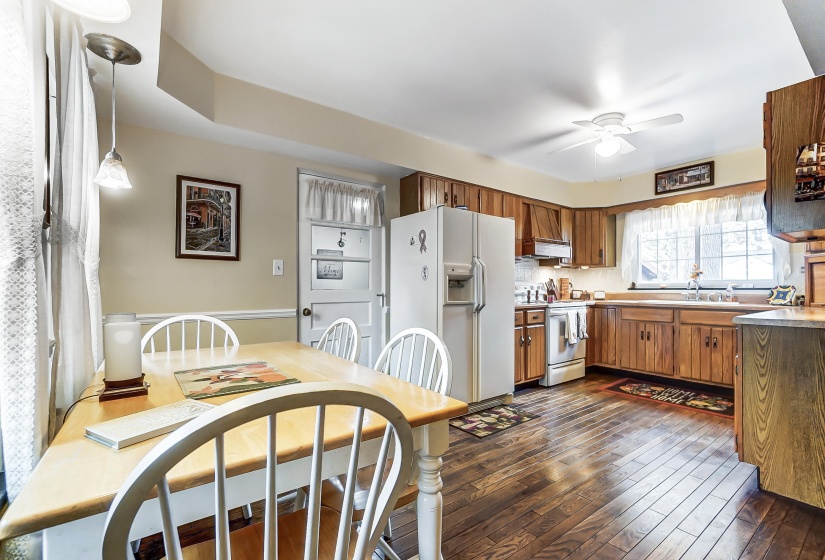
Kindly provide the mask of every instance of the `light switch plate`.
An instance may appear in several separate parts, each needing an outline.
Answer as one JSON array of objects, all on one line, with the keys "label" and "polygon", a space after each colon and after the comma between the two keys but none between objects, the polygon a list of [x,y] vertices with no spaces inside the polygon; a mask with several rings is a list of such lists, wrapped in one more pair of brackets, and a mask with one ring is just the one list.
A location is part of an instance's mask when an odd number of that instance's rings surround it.
[{"label": "light switch plate", "polygon": [[284,261],[280,259],[275,259],[277,260],[273,260],[273,276],[283,276],[284,272]]}]

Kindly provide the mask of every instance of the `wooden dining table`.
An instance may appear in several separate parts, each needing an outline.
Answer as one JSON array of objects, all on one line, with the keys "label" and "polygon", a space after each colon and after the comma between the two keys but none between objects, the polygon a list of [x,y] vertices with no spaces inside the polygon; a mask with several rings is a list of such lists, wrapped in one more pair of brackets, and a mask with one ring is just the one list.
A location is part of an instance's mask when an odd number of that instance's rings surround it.
[{"label": "wooden dining table", "polygon": [[[134,466],[165,437],[161,436],[116,451],[85,437],[86,426],[185,399],[173,374],[177,371],[203,367],[265,361],[303,383],[329,381],[357,383],[378,391],[399,408],[413,428],[419,492],[417,501],[419,557],[424,560],[440,559],[442,511],[441,456],[448,450],[448,419],[467,412],[467,404],[295,342],[277,342],[242,346],[143,354],[143,371],[150,386],[148,395],[102,402],[95,397],[78,402],[17,497],[0,519],[0,540],[42,531],[46,560],[101,558],[101,544],[107,510]],[[265,496],[266,428],[263,419],[228,432],[225,441],[227,476],[227,507],[238,507],[260,500]],[[178,525],[209,516],[213,510],[214,482],[214,445],[206,444],[177,465],[169,474],[176,521]],[[305,409],[287,412],[278,422],[277,451],[279,466],[278,493],[308,485],[315,419],[313,410]],[[331,476],[346,473],[355,413],[350,407],[332,407],[327,413],[322,475]],[[129,539],[138,539],[161,531],[161,522],[157,497],[149,496],[134,521]],[[377,454],[368,452],[370,443],[376,450],[384,419],[370,417],[364,427],[365,439],[362,466],[375,462]],[[204,400],[218,405],[243,395],[238,393]],[[96,375],[95,383],[102,383],[105,365]]]}]

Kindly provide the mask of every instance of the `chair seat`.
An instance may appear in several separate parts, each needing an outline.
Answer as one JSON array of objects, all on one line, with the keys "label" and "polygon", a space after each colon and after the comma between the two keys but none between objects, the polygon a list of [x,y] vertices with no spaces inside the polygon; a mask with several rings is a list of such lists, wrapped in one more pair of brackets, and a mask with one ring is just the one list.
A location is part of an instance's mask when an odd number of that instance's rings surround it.
[{"label": "chair seat", "polygon": [[[293,513],[278,517],[278,560],[303,560],[307,517],[307,510],[303,509]],[[235,560],[258,560],[263,558],[264,523],[256,523],[230,533],[231,557]],[[326,507],[321,507],[318,555],[318,559],[334,559],[338,524],[340,520],[340,512]],[[215,541],[214,539],[183,548],[183,560],[215,560]],[[358,535],[353,528],[350,532],[350,548],[348,556],[353,556]]]},{"label": "chair seat", "polygon": [[[353,521],[361,521],[375,472],[375,464],[358,470],[354,490]],[[341,513],[343,506],[344,490],[346,483],[346,474],[324,480],[322,484],[321,502],[323,506]],[[418,493],[417,484],[405,486],[393,509],[400,509],[416,500]],[[303,490],[308,494],[308,487]]]}]

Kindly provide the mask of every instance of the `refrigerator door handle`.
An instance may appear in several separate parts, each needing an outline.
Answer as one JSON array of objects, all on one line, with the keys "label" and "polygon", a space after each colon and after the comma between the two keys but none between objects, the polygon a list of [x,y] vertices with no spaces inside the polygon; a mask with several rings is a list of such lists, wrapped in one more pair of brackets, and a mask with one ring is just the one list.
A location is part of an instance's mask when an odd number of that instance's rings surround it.
[{"label": "refrigerator door handle", "polygon": [[475,258],[480,265],[480,276],[477,276],[477,285],[480,279],[480,302],[477,307],[476,313],[480,312],[486,305],[487,285],[486,286],[487,274],[487,268],[485,263],[481,259]]}]

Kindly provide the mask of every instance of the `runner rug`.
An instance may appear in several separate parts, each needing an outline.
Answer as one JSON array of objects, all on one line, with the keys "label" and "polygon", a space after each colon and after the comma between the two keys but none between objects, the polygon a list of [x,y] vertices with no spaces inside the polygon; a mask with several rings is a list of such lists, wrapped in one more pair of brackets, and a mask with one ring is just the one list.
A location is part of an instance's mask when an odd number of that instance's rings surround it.
[{"label": "runner rug", "polygon": [[718,395],[711,393],[688,390],[656,382],[650,383],[626,378],[601,388],[603,390],[619,394],[675,405],[685,408],[699,410],[724,417],[733,418],[734,412],[734,405],[733,398]]},{"label": "runner rug", "polygon": [[477,437],[482,438],[492,435],[539,417],[540,415],[525,412],[513,406],[504,405],[493,408],[469,414],[449,420],[450,425]]}]

